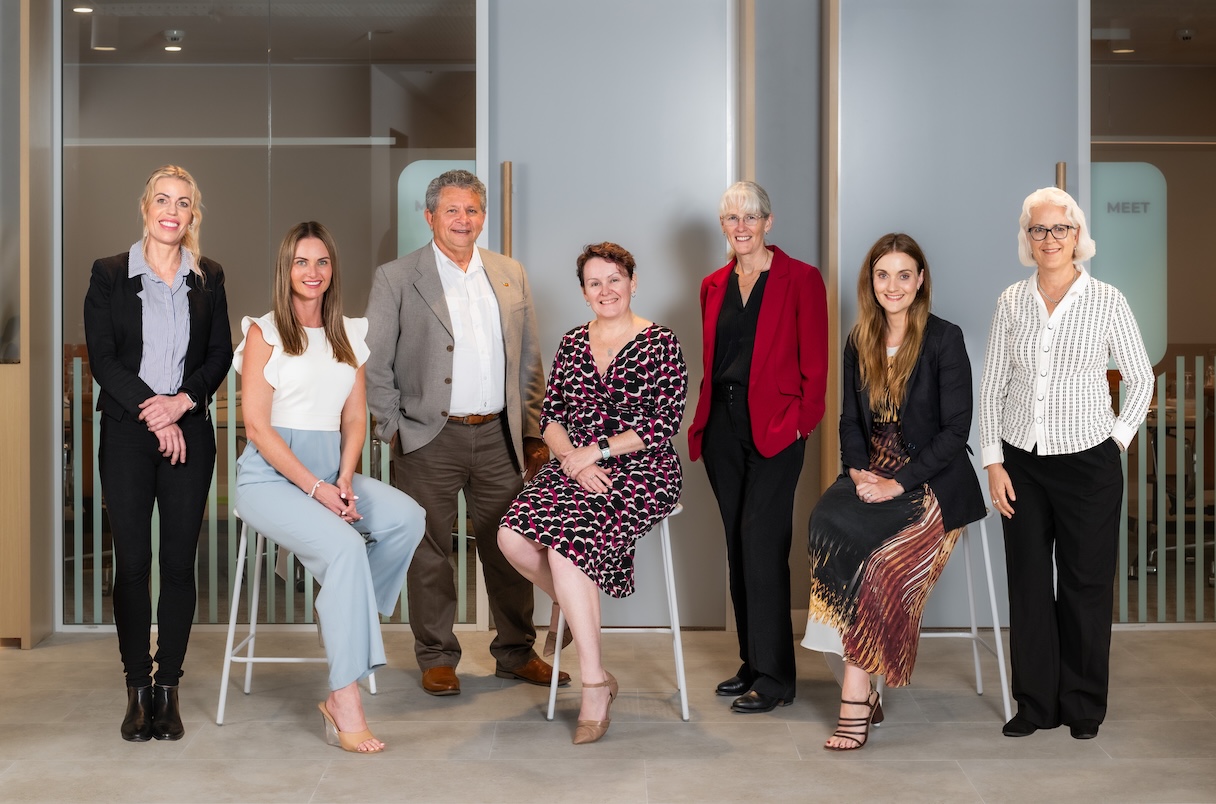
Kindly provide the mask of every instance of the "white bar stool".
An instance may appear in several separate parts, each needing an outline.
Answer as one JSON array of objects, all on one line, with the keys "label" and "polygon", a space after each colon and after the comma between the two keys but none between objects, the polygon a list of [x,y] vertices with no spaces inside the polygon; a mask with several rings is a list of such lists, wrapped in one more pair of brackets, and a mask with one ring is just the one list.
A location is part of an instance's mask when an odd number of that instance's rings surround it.
[{"label": "white bar stool", "polygon": [[[669,520],[683,511],[682,504],[677,504],[671,513],[658,524],[664,569],[665,583],[669,614],[669,626],[601,628],[601,633],[670,633],[673,638],[673,648],[678,690],[680,694],[682,720],[690,720],[681,635],[674,575],[674,567],[670,539]],[[546,719],[550,721],[554,719],[561,658],[562,640],[558,638],[552,664],[553,672],[549,695]],[[556,627],[558,635],[564,633],[565,625],[564,613],[560,609]]]},{"label": "white bar stool", "polygon": [[[230,614],[216,720],[217,725],[223,725],[231,667],[233,662],[244,663],[246,667],[243,691],[246,695],[250,693],[253,668],[254,663],[324,663],[328,660],[323,657],[272,657],[254,656],[263,559],[268,554],[267,547],[268,541],[263,534],[257,532],[252,587],[252,596],[249,608],[249,632],[238,644],[234,645],[237,617],[248,543],[248,524],[242,520],[238,550],[234,567],[235,577],[232,596],[230,600]],[[374,695],[377,691],[374,673],[368,676],[369,692]],[[233,519],[239,519],[239,512],[234,509],[232,513]],[[247,647],[244,656],[238,653]]]},{"label": "white bar stool", "polygon": [[[965,564],[971,626],[967,629],[921,632],[921,638],[960,638],[972,640],[977,695],[983,695],[983,684],[979,649],[981,645],[997,658],[1005,718],[1006,722],[1013,718],[1010,686],[1004,653],[989,544],[987,535],[986,522],[990,512],[982,520],[967,526],[960,536]],[[993,626],[994,640],[990,643],[980,635],[977,624],[976,609],[970,551],[970,541],[973,527],[977,525],[983,554]],[[880,678],[876,684],[881,697],[884,687],[884,679]]]}]

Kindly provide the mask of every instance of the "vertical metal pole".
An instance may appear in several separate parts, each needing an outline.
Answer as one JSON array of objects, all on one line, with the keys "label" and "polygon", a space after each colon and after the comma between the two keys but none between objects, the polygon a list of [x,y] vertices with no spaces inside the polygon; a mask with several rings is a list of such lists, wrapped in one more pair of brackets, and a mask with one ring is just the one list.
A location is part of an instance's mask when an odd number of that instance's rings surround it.
[{"label": "vertical metal pole", "polygon": [[1066,162],[1061,161],[1056,163],[1055,170],[1055,186],[1059,189],[1067,191],[1066,180],[1067,166]]},{"label": "vertical metal pole", "polygon": [[513,193],[512,178],[512,161],[504,161],[501,166],[502,174],[502,216],[501,245],[502,253],[508,257],[512,257],[513,244],[512,239],[513,216],[512,211],[512,197]]}]

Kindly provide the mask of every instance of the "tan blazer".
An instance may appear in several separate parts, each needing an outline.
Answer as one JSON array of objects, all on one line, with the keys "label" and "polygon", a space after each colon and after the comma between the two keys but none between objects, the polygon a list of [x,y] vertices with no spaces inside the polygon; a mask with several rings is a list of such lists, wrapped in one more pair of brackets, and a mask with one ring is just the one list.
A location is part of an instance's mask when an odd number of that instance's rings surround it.
[{"label": "tan blazer", "polygon": [[[376,435],[387,443],[396,432],[402,451],[408,453],[428,444],[440,431],[446,422],[450,405],[454,342],[452,325],[431,242],[421,248],[376,269],[366,313],[370,323],[367,341],[371,354],[366,364],[367,402],[376,420]],[[479,250],[499,308],[505,351],[505,413],[516,465],[522,470],[524,466],[523,437],[540,437],[539,418],[545,388],[534,309],[526,274],[520,262],[487,250]]]}]

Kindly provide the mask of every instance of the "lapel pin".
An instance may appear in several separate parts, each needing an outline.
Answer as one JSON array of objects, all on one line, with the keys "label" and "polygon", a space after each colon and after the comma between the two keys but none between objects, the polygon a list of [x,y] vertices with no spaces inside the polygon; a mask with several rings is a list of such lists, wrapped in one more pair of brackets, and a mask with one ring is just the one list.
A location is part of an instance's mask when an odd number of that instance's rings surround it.
[{"label": "lapel pin", "polygon": [[505,287],[509,287],[509,282],[503,282],[503,286]]}]

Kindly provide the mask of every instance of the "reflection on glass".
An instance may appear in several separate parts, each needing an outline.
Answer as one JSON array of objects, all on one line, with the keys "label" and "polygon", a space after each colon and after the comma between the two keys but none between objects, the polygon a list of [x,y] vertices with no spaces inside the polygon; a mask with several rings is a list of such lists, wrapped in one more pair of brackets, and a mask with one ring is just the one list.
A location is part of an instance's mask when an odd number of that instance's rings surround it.
[{"label": "reflection on glass", "polygon": [[[473,160],[475,139],[475,0],[351,0],[341,3],[247,1],[211,4],[96,2],[94,15],[63,13],[64,227],[65,517],[64,622],[111,623],[109,592],[110,541],[94,471],[94,414],[81,311],[93,258],[130,248],[143,179],[156,167],[169,162],[187,167],[205,190],[203,253],[224,265],[234,342],[240,339],[240,319],[270,309],[273,255],[284,230],[302,220],[321,220],[335,233],[344,264],[344,293],[348,314],[361,315],[375,266],[398,256],[397,176],[419,159]],[[219,454],[213,496],[201,540],[199,622],[227,622],[231,582],[228,557],[235,554],[236,526],[229,527],[229,491],[235,479],[234,462],[244,442],[236,380],[222,388],[215,407]],[[109,16],[117,36],[114,51],[93,51],[91,17]],[[297,594],[289,614],[283,588],[275,604],[279,622],[311,618]],[[5,46],[0,51],[5,61],[19,49]],[[0,310],[9,291],[0,283]],[[470,600],[469,619],[476,619],[475,600]]]}]

